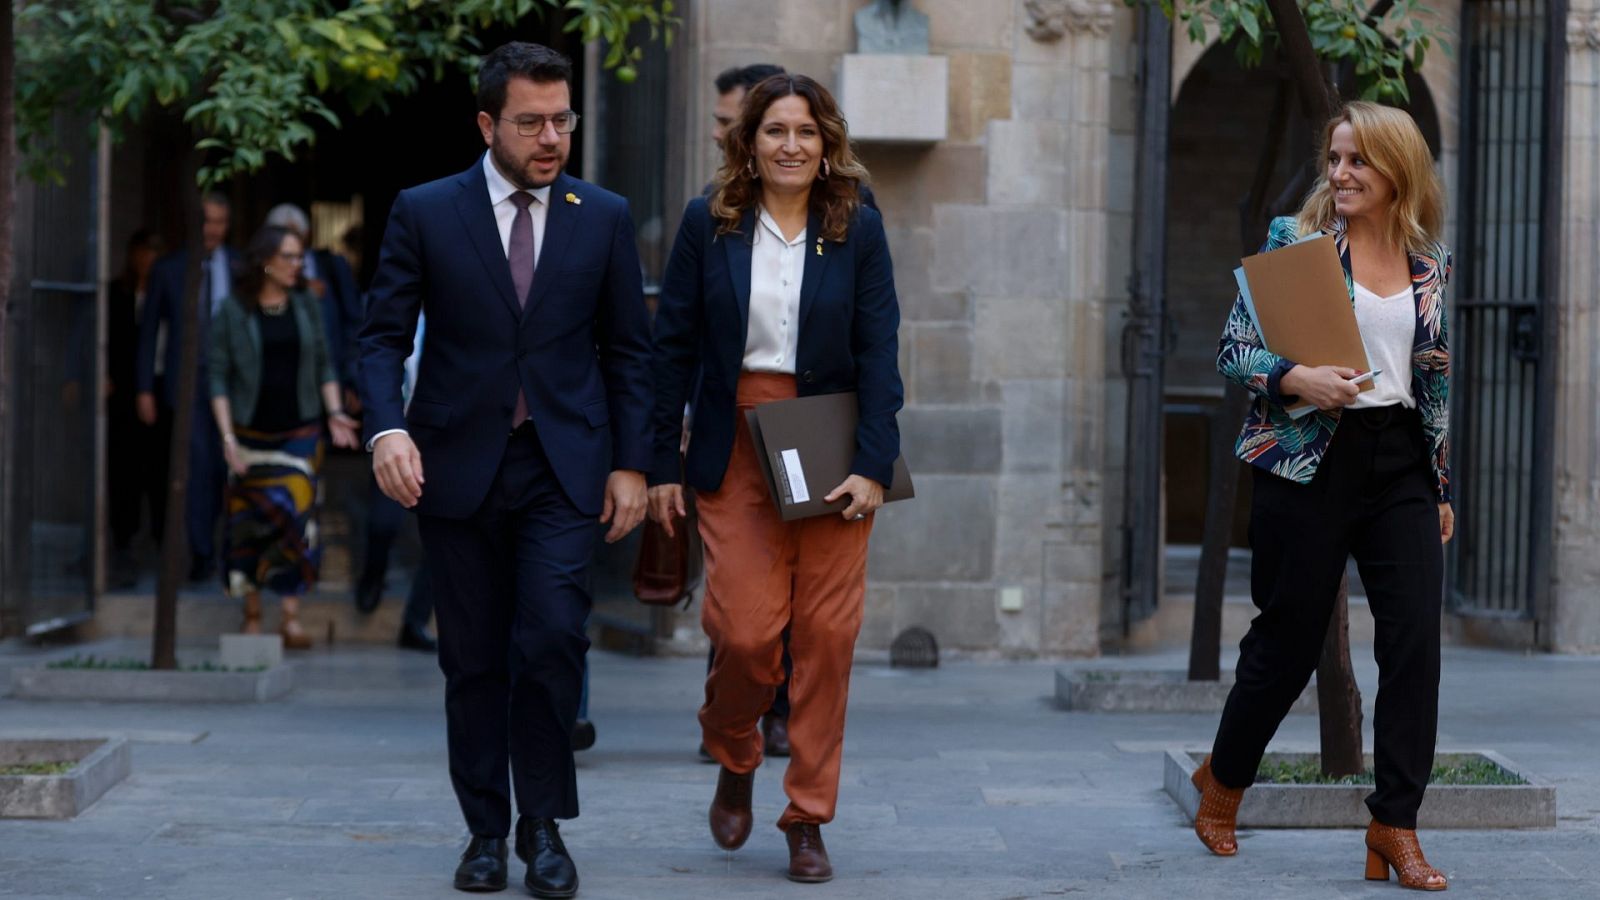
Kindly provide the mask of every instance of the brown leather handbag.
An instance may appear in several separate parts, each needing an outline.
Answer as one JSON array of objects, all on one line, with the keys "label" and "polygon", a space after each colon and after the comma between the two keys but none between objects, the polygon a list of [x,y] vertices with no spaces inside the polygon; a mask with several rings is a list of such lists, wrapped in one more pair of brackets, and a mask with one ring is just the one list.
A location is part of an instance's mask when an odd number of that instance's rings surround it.
[{"label": "brown leather handbag", "polygon": [[639,553],[632,575],[632,586],[637,599],[646,605],[672,606],[691,597],[701,569],[695,510],[692,502],[686,496],[687,517],[675,523],[675,535],[669,536],[661,525],[649,519],[644,523]]}]

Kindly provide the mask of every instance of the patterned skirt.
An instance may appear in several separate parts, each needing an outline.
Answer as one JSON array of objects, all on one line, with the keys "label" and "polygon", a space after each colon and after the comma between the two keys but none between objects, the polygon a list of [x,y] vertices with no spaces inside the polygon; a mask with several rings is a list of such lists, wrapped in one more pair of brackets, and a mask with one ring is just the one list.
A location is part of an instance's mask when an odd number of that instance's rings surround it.
[{"label": "patterned skirt", "polygon": [[321,423],[312,423],[287,432],[268,433],[235,427],[240,452],[249,468],[245,475],[231,478],[227,493],[225,547],[228,594],[237,598],[264,588],[286,596],[302,596],[317,580],[321,551],[315,519],[318,478],[323,452]]}]

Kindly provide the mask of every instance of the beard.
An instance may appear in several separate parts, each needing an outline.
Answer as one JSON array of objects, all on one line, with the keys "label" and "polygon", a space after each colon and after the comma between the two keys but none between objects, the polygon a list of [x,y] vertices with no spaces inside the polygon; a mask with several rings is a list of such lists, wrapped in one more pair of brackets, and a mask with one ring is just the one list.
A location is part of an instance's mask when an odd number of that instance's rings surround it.
[{"label": "beard", "polygon": [[[528,159],[519,159],[500,141],[497,134],[490,148],[493,160],[502,174],[515,186],[521,190],[532,190],[551,185],[564,167],[564,158],[553,174],[545,181],[529,173]],[[554,152],[560,157],[559,149]]]}]

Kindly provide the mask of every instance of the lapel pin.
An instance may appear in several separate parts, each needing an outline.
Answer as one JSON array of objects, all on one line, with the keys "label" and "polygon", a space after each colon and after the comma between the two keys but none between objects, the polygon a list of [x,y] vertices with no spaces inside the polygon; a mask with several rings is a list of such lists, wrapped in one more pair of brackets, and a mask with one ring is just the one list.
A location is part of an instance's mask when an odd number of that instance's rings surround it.
[{"label": "lapel pin", "polygon": [[582,199],[574,193],[568,192],[565,196],[565,200],[570,204],[577,205],[581,205]]},{"label": "lapel pin", "polygon": [[823,238],[819,236],[817,240],[816,249],[816,255],[821,256],[823,255]]}]

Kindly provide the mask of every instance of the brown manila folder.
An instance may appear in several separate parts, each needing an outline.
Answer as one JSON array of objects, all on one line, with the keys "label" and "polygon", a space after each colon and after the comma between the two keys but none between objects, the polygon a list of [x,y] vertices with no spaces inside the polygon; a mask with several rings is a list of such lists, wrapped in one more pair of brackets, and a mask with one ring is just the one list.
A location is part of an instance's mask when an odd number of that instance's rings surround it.
[{"label": "brown manila folder", "polygon": [[[855,391],[805,397],[762,404],[745,414],[763,468],[763,473],[783,522],[844,511],[850,501],[848,495],[828,504],[822,499],[849,476],[856,449],[855,433],[858,421],[858,400]],[[885,491],[885,503],[914,497],[914,488],[903,455],[894,464],[892,485]]]},{"label": "brown manila folder", "polygon": [[[1270,352],[1307,366],[1342,366],[1366,372],[1368,360],[1333,237],[1322,234],[1267,252],[1243,258],[1240,285],[1263,341]],[[1288,407],[1296,417],[1314,409],[1303,400]],[[1370,378],[1359,386],[1362,392],[1374,388]],[[1389,377],[1404,377],[1400,372]]]}]

